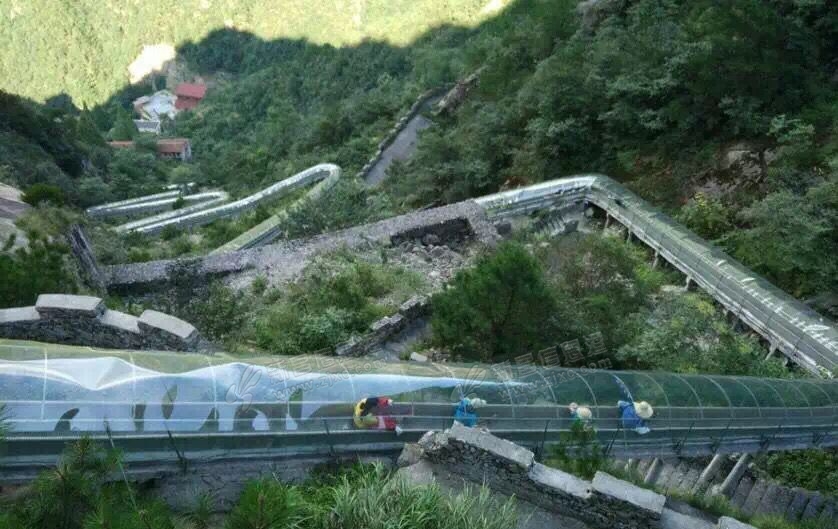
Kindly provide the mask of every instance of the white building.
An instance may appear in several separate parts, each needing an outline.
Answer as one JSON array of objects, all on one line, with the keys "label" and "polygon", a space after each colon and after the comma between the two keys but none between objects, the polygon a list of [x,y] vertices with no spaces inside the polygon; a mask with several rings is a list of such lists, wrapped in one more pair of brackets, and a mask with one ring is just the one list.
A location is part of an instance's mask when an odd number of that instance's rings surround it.
[{"label": "white building", "polygon": [[133,121],[139,132],[144,133],[149,133],[157,135],[161,134],[161,123],[159,120],[155,120],[135,119]]},{"label": "white building", "polygon": [[167,90],[161,90],[149,96],[143,96],[134,101],[133,106],[135,111],[142,119],[147,120],[159,121],[162,116],[167,116],[173,120],[178,111],[175,106],[177,97]]}]

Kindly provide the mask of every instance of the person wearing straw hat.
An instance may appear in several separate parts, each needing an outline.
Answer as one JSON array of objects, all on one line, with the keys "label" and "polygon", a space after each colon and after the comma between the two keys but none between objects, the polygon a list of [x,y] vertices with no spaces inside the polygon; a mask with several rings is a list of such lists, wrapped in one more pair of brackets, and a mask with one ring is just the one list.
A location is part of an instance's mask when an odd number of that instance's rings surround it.
[{"label": "person wearing straw hat", "polygon": [[477,410],[487,404],[485,400],[475,397],[463,397],[458,403],[455,408],[454,417],[456,422],[458,422],[464,426],[473,427],[477,424],[478,417]]},{"label": "person wearing straw hat", "polygon": [[654,411],[651,405],[645,401],[639,401],[635,402],[628,388],[620,378],[614,375],[614,378],[621,389],[627,400],[618,400],[617,405],[619,409],[623,427],[627,429],[632,429],[640,435],[648,434],[650,429],[645,422],[653,417]]},{"label": "person wearing straw hat", "polygon": [[570,413],[570,417],[574,420],[575,423],[581,423],[587,430],[592,428],[593,415],[591,409],[586,406],[579,406],[576,402],[572,402],[568,407]]}]

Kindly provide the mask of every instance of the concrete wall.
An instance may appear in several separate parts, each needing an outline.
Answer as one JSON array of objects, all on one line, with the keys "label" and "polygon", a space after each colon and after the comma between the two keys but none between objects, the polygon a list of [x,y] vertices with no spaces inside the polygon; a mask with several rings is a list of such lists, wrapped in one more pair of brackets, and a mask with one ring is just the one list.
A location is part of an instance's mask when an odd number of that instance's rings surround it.
[{"label": "concrete wall", "polygon": [[335,351],[338,356],[362,356],[367,354],[402,331],[413,321],[427,314],[429,310],[429,301],[426,297],[416,296],[402,304],[396,314],[382,318],[372,323],[367,334],[355,337],[337,346]]},{"label": "concrete wall", "polygon": [[[597,472],[593,480],[588,481],[536,462],[533,452],[511,442],[498,438],[483,430],[465,427],[456,423],[453,427],[443,432],[428,432],[419,442],[409,461],[403,454],[399,464],[410,463],[421,458],[438,465],[448,472],[461,475],[469,480],[564,516],[576,518],[597,529],[632,529],[667,528],[672,525],[665,520],[670,513],[666,506],[666,497],[650,490],[642,488],[602,472]],[[719,528],[753,528],[728,518],[721,518],[715,525]]]},{"label": "concrete wall", "polygon": [[80,266],[83,279],[87,285],[97,291],[97,293],[104,293],[106,289],[105,281],[100,269],[91,244],[88,239],[86,234],[80,225],[76,224],[71,226],[67,234],[67,240],[73,254]]},{"label": "concrete wall", "polygon": [[420,95],[405,115],[401,117],[383,140],[379,144],[375,153],[370,159],[356,175],[357,178],[364,180],[379,161],[387,147],[397,138],[399,134],[412,119],[424,109],[425,105],[441,95],[447,90],[446,86],[429,90]]},{"label": "concrete wall", "polygon": [[193,351],[199,347],[200,341],[197,330],[187,322],[166,314],[151,310],[144,311],[139,317],[107,309],[102,299],[95,297],[58,294],[41,294],[34,306],[4,309],[0,309],[0,337],[5,338],[106,348]]}]

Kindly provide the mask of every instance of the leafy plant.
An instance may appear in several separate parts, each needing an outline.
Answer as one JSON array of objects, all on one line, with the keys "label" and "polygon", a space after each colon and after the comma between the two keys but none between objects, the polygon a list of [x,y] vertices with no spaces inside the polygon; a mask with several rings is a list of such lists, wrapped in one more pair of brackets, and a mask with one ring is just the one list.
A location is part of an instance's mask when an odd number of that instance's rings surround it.
[{"label": "leafy plant", "polygon": [[285,485],[275,479],[269,478],[264,478],[247,485],[238,502],[225,522],[225,529],[295,529],[301,527],[308,517],[306,505],[299,490],[291,486]]},{"label": "leafy plant", "polygon": [[574,421],[571,425],[571,431],[561,435],[560,443],[551,448],[551,454],[547,460],[547,464],[586,479],[592,479],[597,471],[603,469],[606,462],[605,451],[598,442],[592,425],[588,425],[580,421]]}]

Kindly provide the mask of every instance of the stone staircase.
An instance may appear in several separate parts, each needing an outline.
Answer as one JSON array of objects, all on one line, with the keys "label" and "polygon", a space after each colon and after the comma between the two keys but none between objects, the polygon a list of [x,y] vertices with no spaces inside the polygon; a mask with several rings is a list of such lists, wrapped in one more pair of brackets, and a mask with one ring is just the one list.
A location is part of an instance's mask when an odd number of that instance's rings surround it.
[{"label": "stone staircase", "polygon": [[636,460],[614,460],[615,464],[645,481],[649,485],[668,495],[673,493],[711,496],[715,494],[722,494],[728,498],[733,506],[747,515],[772,515],[783,516],[792,521],[815,519],[838,521],[838,499],[813,491],[783,485],[755,476],[746,470],[737,480],[735,473],[724,491],[722,486],[734,466],[735,459],[725,457],[714,473],[708,458],[690,459],[664,458],[659,460],[650,459]]}]

